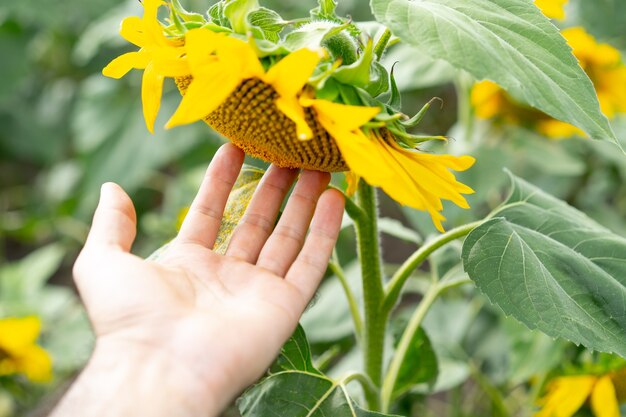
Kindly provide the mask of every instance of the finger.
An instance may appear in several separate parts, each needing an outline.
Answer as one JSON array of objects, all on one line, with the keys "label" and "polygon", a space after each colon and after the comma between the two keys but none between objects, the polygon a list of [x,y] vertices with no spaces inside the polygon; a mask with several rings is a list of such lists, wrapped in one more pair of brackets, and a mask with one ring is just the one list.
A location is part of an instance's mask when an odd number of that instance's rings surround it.
[{"label": "finger", "polygon": [[232,144],[225,144],[218,150],[210,164],[197,194],[181,227],[177,240],[182,243],[195,243],[212,249],[221,224],[224,209],[229,195],[240,171],[244,157],[244,153]]},{"label": "finger", "polygon": [[272,166],[264,176],[251,201],[244,215],[235,230],[225,255],[238,258],[250,263],[256,263],[259,254],[274,227],[277,215],[284,199],[294,181],[298,171]]},{"label": "finger", "polygon": [[[325,272],[340,230],[345,201],[342,193],[336,190],[327,190],[321,196],[311,225],[311,229],[302,250],[286,275],[286,280],[298,289],[307,303],[313,296]],[[304,310],[306,303],[300,307]]]},{"label": "finger", "polygon": [[103,245],[129,252],[136,235],[136,214],[132,201],[120,186],[114,183],[104,183],[101,188],[100,200],[95,212],[92,225],[85,247],[87,248],[99,245]]},{"label": "finger", "polygon": [[327,185],[330,179],[330,174],[313,171],[304,171],[287,203],[285,210],[273,232],[260,253],[257,265],[269,270],[280,276],[284,276],[301,249],[319,197]]}]

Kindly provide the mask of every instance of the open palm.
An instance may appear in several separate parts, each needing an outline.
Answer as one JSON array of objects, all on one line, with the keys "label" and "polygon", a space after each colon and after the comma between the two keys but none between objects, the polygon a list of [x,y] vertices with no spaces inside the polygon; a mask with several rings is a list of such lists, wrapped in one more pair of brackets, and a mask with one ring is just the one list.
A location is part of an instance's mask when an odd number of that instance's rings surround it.
[{"label": "open palm", "polygon": [[213,160],[179,233],[157,261],[146,261],[129,253],[135,236],[136,222],[133,204],[121,188],[113,184],[105,184],[88,240],[75,266],[75,278],[97,335],[97,343],[142,350],[148,355],[155,352],[182,367],[187,367],[208,390],[229,385],[231,391],[224,394],[222,401],[227,401],[260,376],[276,356],[281,346],[290,335],[323,276],[339,230],[343,209],[343,195],[333,190],[324,191],[329,181],[328,174],[306,171],[301,175],[279,221],[275,223],[281,205],[297,175],[297,171],[271,167],[264,177],[233,237],[225,256],[211,251],[219,229],[225,204],[243,162],[243,153],[232,145],[224,145]]}]

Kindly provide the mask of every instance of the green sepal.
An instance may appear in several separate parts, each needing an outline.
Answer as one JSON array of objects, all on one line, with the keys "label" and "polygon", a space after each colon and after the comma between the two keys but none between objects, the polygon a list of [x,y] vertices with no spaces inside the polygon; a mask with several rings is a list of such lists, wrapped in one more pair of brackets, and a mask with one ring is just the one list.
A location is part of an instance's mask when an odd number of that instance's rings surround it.
[{"label": "green sepal", "polygon": [[405,121],[401,120],[399,122],[402,126],[408,128],[416,126],[421,122],[426,113],[430,108],[433,101],[438,100],[442,101],[439,97],[434,97],[421,108],[420,111],[411,118]]},{"label": "green sepal", "polygon": [[361,96],[356,88],[350,85],[346,85],[341,83],[337,83],[339,90],[339,96],[344,104],[358,106],[362,106],[364,103]]},{"label": "green sepal", "polygon": [[248,22],[252,29],[253,33],[261,35],[261,38],[276,43],[280,41],[280,33],[285,26],[289,25],[289,22],[285,21],[276,11],[262,7],[252,11],[247,15]]},{"label": "green sepal", "polygon": [[[211,22],[209,22],[205,24],[200,27],[208,29],[216,33],[226,32],[227,33],[232,33],[232,29],[231,29],[227,27],[221,26]],[[192,28],[188,26],[191,24],[186,25],[188,29]]]},{"label": "green sepal", "polygon": [[365,86],[365,90],[373,97],[376,97],[382,94],[387,92],[389,89],[389,75],[386,69],[383,65],[376,61],[374,61],[371,70],[370,82]]},{"label": "green sepal", "polygon": [[344,30],[348,24],[338,25],[335,23],[323,21],[316,21],[303,25],[287,35],[283,44],[285,48],[290,51],[295,51],[302,48],[317,49],[321,47],[324,41]]},{"label": "green sepal", "polygon": [[246,34],[250,29],[250,25],[247,18],[251,12],[260,8],[258,0],[225,0],[223,8],[223,14],[229,22],[231,27],[235,33]]},{"label": "green sepal", "polygon": [[192,13],[185,10],[178,0],[170,0],[171,8],[171,13],[177,15],[184,22],[193,22],[202,24],[206,23],[206,19],[200,14],[196,13]]},{"label": "green sepal", "polygon": [[401,95],[396,82],[394,74],[394,70],[396,63],[394,63],[391,69],[390,76],[390,88],[391,94],[387,104],[389,107],[400,112],[402,104]]},{"label": "green sepal", "polygon": [[417,135],[411,134],[407,132],[392,125],[388,125],[386,128],[394,135],[394,137],[409,148],[414,148],[418,145],[422,143],[430,141],[437,140],[447,141],[449,139],[444,136],[439,136]]},{"label": "green sepal", "polygon": [[373,52],[373,42],[369,40],[363,52],[358,60],[352,64],[340,67],[332,76],[340,82],[358,87],[365,88],[370,82],[371,69],[374,55]]},{"label": "green sepal", "polygon": [[325,81],[321,87],[316,90],[316,98],[334,102],[336,101],[340,94],[340,89],[338,83],[331,78]]},{"label": "green sepal", "polygon": [[177,31],[180,35],[184,35],[188,30],[188,29],[181,20],[177,12],[172,8],[171,10],[170,8],[170,18],[172,21]]}]

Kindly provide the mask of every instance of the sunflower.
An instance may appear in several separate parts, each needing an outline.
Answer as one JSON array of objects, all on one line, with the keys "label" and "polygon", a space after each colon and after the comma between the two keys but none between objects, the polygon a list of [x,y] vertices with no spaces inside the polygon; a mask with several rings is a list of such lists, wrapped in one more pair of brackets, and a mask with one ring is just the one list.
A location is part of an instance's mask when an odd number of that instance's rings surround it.
[{"label": "sunflower", "polygon": [[535,0],[535,4],[547,17],[559,20],[561,20],[565,18],[564,6],[568,3],[569,0]]},{"label": "sunflower", "polygon": [[[574,27],[563,30],[562,33],[571,47],[580,64],[592,81],[596,89],[602,111],[611,119],[620,113],[626,113],[626,67],[623,62],[619,51],[610,45],[599,43],[581,27]],[[543,113],[518,102],[510,96],[496,84],[490,81],[484,81],[475,85],[472,90],[471,98],[477,117],[484,119],[492,119],[498,123],[512,124],[526,127],[534,130],[550,138],[565,138],[575,136],[585,136],[581,130],[567,123],[554,119]]]},{"label": "sunflower", "polygon": [[[328,172],[346,172],[349,184],[348,193],[353,192],[359,179],[381,188],[398,202],[429,213],[438,230],[443,231],[442,200],[449,200],[462,207],[469,207],[463,195],[474,191],[457,181],[452,171],[464,171],[474,164],[473,157],[429,154],[417,150],[423,141],[442,138],[418,136],[406,132],[415,122],[397,110],[394,80],[375,59],[372,43],[350,22],[334,16],[312,17],[307,24],[288,28],[291,24],[259,7],[255,2],[219,2],[209,10],[208,19],[183,10],[177,1],[143,0],[144,18],[128,17],[122,24],[122,36],[142,49],[119,57],[105,68],[104,75],[121,76],[131,68],[144,69],[143,103],[146,122],[151,132],[159,108],[163,78],[173,78],[184,98],[165,126],[169,128],[203,120],[249,154],[282,167],[311,169]],[[157,19],[160,6],[168,6],[171,18],[164,24]]]},{"label": "sunflower", "polygon": [[37,382],[48,382],[52,377],[52,366],[51,358],[45,350],[36,344],[41,328],[41,324],[38,318],[34,317],[28,317],[24,318],[10,318],[0,319],[0,376],[16,374],[23,374],[32,381]]},{"label": "sunflower", "polygon": [[599,417],[620,417],[619,403],[625,401],[624,382],[626,375],[626,368],[623,369],[601,375],[584,375],[564,376],[556,378],[549,383],[547,393],[539,401],[540,410],[536,413],[534,417],[571,417],[588,401],[589,405],[594,416]]}]

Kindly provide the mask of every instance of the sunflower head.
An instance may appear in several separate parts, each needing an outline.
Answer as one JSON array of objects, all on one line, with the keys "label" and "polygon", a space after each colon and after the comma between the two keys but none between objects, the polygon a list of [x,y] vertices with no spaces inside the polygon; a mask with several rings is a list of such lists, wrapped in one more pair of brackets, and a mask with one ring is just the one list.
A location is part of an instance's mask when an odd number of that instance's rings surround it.
[{"label": "sunflower head", "polygon": [[[397,109],[399,101],[393,78],[377,60],[386,44],[386,40],[375,50],[377,39],[373,39],[349,20],[335,15],[335,2],[321,1],[310,17],[286,22],[276,12],[260,7],[256,0],[223,0],[213,6],[206,17],[184,10],[177,1],[144,0],[144,18],[129,17],[122,24],[123,28],[137,24],[137,31],[124,30],[121,35],[141,48],[113,61],[105,70],[105,75],[120,77],[131,68],[144,69],[142,92],[145,118],[150,130],[158,112],[164,78],[173,78],[183,96],[181,104],[165,126],[169,128],[202,120],[249,154],[283,167],[312,169],[329,172],[347,171],[351,180],[351,191],[360,178],[383,189],[398,201],[430,213],[437,227],[442,230],[442,199],[447,199],[467,208],[463,194],[472,193],[471,189],[457,182],[450,170],[464,170],[473,164],[473,158],[422,154],[418,148],[424,141],[443,138],[412,135],[406,129],[416,124]],[[156,11],[162,7],[169,8],[169,19],[165,22],[158,21]],[[149,28],[150,36],[140,36],[135,32],[147,33]]]}]

